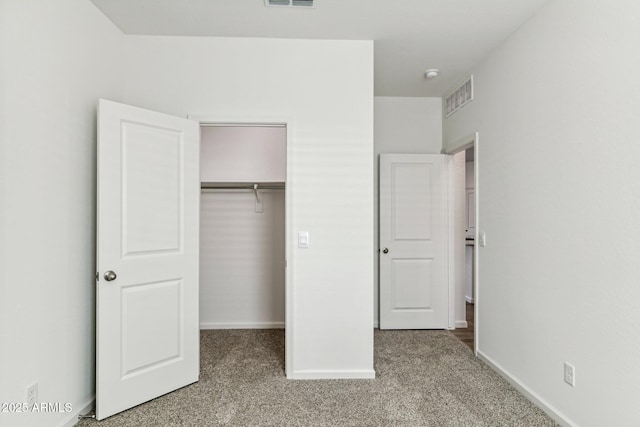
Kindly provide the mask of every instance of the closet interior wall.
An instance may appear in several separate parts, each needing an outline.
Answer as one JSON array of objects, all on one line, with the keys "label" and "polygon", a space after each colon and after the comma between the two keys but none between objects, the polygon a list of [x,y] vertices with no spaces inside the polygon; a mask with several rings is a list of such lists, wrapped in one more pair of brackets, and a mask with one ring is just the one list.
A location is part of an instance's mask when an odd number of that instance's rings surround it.
[{"label": "closet interior wall", "polygon": [[[201,179],[202,183],[200,229],[200,329],[267,328],[283,328],[285,316],[285,197],[284,184],[286,173],[286,128],[282,126],[202,126],[201,131]],[[260,189],[261,184],[269,184],[270,189]],[[258,183],[257,195],[251,187]]]}]

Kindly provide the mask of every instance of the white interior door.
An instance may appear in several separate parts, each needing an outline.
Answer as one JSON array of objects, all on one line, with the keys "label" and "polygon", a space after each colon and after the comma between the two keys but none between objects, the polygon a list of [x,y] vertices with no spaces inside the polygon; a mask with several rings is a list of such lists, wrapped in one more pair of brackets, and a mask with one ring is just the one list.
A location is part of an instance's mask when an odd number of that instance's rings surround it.
[{"label": "white interior door", "polygon": [[380,154],[380,329],[442,329],[447,326],[448,300],[447,259],[447,205],[445,155],[402,154]]},{"label": "white interior door", "polygon": [[476,221],[475,206],[475,189],[466,189],[465,191],[466,199],[465,203],[466,209],[466,236],[471,238],[475,237],[475,225]]},{"label": "white interior door", "polygon": [[199,370],[198,270],[199,232],[199,123],[192,121],[100,99],[98,115],[97,276],[97,319],[96,418],[102,419],[198,380]]}]

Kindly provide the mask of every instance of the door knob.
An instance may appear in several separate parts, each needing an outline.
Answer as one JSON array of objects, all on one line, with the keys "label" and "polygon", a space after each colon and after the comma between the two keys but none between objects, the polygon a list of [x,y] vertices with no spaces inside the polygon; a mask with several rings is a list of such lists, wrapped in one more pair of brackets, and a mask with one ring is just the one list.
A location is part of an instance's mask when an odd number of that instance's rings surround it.
[{"label": "door knob", "polygon": [[382,252],[385,254],[387,254],[389,252],[388,248],[384,248]]},{"label": "door knob", "polygon": [[106,271],[104,275],[104,279],[107,281],[112,281],[116,279],[117,277],[116,273],[113,271],[109,271],[111,270],[107,271]]}]

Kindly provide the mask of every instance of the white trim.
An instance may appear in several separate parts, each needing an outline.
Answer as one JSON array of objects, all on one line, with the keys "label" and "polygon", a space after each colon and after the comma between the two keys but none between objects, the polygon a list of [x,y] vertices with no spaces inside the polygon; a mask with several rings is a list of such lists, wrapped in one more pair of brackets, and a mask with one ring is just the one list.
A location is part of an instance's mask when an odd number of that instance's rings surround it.
[{"label": "white trim", "polygon": [[379,321],[374,321],[373,325],[374,329],[378,329],[379,327]]},{"label": "white trim", "polygon": [[[451,193],[450,191],[453,179],[451,173],[453,169],[453,159],[449,156],[444,156],[444,168],[446,168],[445,179],[445,188],[447,189],[445,195],[446,199],[445,201],[447,209],[448,210],[451,204]],[[448,288],[447,299],[448,315],[449,319],[455,318],[455,310],[450,310],[455,299],[455,283],[452,283],[448,274],[447,273]],[[450,258],[452,242],[448,239],[446,239],[445,244],[446,245],[445,252],[447,255],[447,263],[451,264],[451,258]],[[450,230],[452,222],[453,222],[449,211],[447,213],[444,226],[446,230]],[[453,324],[450,320],[447,325],[449,329]]]},{"label": "white trim", "polygon": [[458,140],[454,143],[449,146],[450,147],[443,148],[442,153],[448,155],[453,155],[461,151],[463,151],[474,146],[478,139],[478,132],[475,132],[464,137]]},{"label": "white trim", "polygon": [[375,379],[375,370],[372,369],[368,370],[304,370],[294,371],[292,375],[287,377],[292,379],[307,380],[337,379]]},{"label": "white trim", "polygon": [[186,118],[199,122],[201,126],[205,126],[209,125],[214,126],[258,126],[262,125],[267,126],[286,126],[290,123],[291,119],[289,116],[277,115],[233,115],[217,114],[188,114]]},{"label": "white trim", "polygon": [[579,427],[572,420],[527,386],[494,360],[477,349],[476,353],[477,357],[499,374],[528,399],[542,410],[554,420],[562,426],[567,427]]},{"label": "white trim", "polygon": [[292,189],[294,185],[292,180],[293,160],[293,121],[290,116],[282,115],[256,116],[247,115],[231,116],[216,114],[209,114],[205,115],[187,115],[191,119],[200,122],[201,126],[208,123],[215,124],[234,124],[238,125],[247,124],[286,125],[286,177],[285,200],[285,258],[286,262],[285,281],[285,373],[288,379],[292,377],[294,370],[293,362],[294,358],[293,344],[294,330],[294,283],[293,279],[294,263],[294,256],[292,236],[294,235],[294,222]]},{"label": "white trim", "polygon": [[461,321],[459,320],[455,322],[455,329],[464,328],[468,328],[468,323],[465,319],[465,321]]},{"label": "white trim", "polygon": [[[479,257],[480,250],[473,250],[473,286],[474,308],[474,352],[476,356],[480,345],[479,334],[480,323],[479,316],[480,307],[479,303],[480,299],[479,292],[479,272],[480,268]],[[474,241],[477,243],[480,224],[479,205],[480,184],[479,177],[480,164],[479,147],[479,132],[475,132],[473,145],[474,153],[474,185],[475,189],[474,193],[475,199],[475,224]]]},{"label": "white trim", "polygon": [[219,329],[285,329],[285,322],[200,322],[200,330]]},{"label": "white trim", "polygon": [[468,296],[465,296],[465,298],[466,302],[472,304],[474,303],[474,299]]},{"label": "white trim", "polygon": [[455,311],[455,289],[456,285],[455,274],[455,251],[456,247],[455,242],[455,211],[455,190],[454,186],[456,180],[454,179],[455,171],[453,157],[449,155],[445,155],[446,166],[447,170],[447,222],[448,235],[447,250],[448,276],[448,316],[447,329],[451,330],[456,328]]},{"label": "white trim", "polygon": [[95,408],[95,395],[92,395],[79,405],[79,409],[73,409],[65,418],[57,427],[74,427],[79,421],[79,415],[85,415]]}]

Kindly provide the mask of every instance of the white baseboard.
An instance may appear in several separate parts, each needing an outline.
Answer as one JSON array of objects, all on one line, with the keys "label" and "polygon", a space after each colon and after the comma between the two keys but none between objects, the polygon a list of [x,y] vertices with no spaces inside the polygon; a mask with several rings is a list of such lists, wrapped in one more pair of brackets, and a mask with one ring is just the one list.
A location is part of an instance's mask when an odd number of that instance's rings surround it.
[{"label": "white baseboard", "polygon": [[578,425],[552,405],[536,393],[492,359],[478,349],[476,349],[476,356],[504,378],[528,399],[542,410],[561,426],[566,427],[578,427]]},{"label": "white baseboard", "polygon": [[308,380],[338,379],[375,379],[375,370],[371,369],[372,370],[302,370],[294,371],[292,375],[288,377],[289,379]]},{"label": "white baseboard", "polygon": [[459,321],[455,321],[455,329],[462,328],[468,328],[468,324],[467,321],[465,321],[457,320]]},{"label": "white baseboard", "polygon": [[471,303],[472,304],[474,303],[474,299],[468,296],[465,296],[465,299],[467,303]]},{"label": "white baseboard", "polygon": [[200,322],[200,330],[209,329],[285,329],[285,322]]},{"label": "white baseboard", "polygon": [[86,400],[78,405],[77,407],[74,405],[72,412],[70,412],[66,418],[66,420],[61,422],[57,427],[74,427],[79,421],[78,415],[84,415],[90,412],[94,408],[95,404],[95,396],[91,396]]},{"label": "white baseboard", "polygon": [[374,321],[373,327],[375,328],[373,329],[378,329],[379,327],[379,321]]}]

